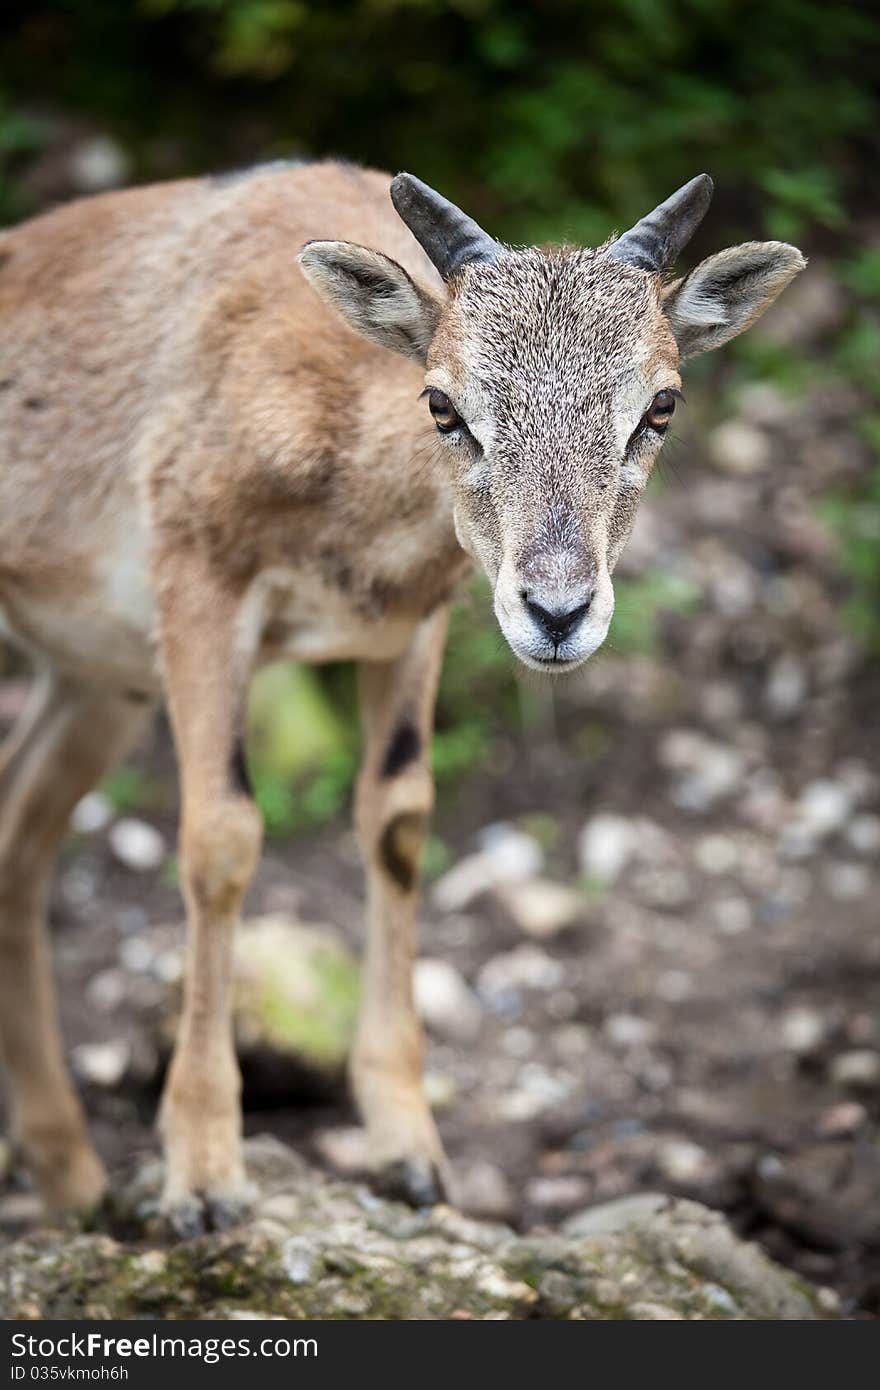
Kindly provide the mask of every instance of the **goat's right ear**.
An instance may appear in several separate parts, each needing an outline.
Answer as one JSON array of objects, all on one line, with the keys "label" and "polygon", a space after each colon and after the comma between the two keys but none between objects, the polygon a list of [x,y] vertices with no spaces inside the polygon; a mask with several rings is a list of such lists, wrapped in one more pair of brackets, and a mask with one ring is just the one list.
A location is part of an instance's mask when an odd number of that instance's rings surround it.
[{"label": "goat's right ear", "polygon": [[303,272],[315,290],[344,317],[351,327],[375,343],[424,364],[442,312],[442,302],[411,278],[397,263],[383,254],[352,243],[339,241],[310,241],[297,256]]}]

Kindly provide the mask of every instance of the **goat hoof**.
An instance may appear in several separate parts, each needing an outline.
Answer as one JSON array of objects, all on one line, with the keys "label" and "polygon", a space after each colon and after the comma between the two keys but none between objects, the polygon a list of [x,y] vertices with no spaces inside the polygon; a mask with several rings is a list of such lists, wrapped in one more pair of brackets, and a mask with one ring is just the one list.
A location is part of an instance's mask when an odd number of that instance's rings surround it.
[{"label": "goat hoof", "polygon": [[446,1188],[437,1166],[429,1157],[416,1156],[397,1160],[385,1166],[376,1174],[373,1185],[379,1194],[390,1199],[402,1201],[415,1208],[434,1206],[447,1200]]},{"label": "goat hoof", "polygon": [[206,1233],[208,1228],[205,1211],[202,1202],[196,1198],[190,1198],[164,1208],[162,1213],[170,1235],[174,1238],[182,1240],[194,1239]]},{"label": "goat hoof", "polygon": [[200,1194],[163,1206],[162,1213],[167,1229],[173,1238],[184,1240],[194,1239],[207,1233],[224,1231],[240,1223],[246,1214],[250,1203],[250,1197],[214,1196],[210,1194]]}]

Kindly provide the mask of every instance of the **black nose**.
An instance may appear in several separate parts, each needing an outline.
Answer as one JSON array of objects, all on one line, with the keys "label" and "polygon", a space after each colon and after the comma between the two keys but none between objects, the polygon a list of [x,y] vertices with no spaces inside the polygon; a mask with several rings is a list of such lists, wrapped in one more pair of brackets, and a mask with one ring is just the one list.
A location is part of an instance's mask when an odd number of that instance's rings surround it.
[{"label": "black nose", "polygon": [[525,605],[532,617],[555,646],[561,644],[579,625],[590,609],[594,595],[592,591],[580,605],[564,611],[550,611],[523,594]]}]

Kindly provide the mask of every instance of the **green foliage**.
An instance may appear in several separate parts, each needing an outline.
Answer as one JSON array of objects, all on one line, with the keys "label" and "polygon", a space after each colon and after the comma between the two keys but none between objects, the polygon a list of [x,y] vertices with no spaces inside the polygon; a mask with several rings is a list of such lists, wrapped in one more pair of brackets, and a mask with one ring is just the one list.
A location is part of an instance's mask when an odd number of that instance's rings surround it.
[{"label": "green foliage", "polygon": [[654,652],[657,647],[659,622],[663,613],[686,613],[693,610],[699,602],[699,591],[681,577],[654,571],[634,579],[617,578],[615,582],[615,612],[607,641],[610,648],[622,655]]},{"label": "green foliage", "polygon": [[115,769],[101,784],[101,789],[118,813],[143,812],[156,809],[164,801],[163,788],[148,777],[137,767],[125,765]]},{"label": "green foliage", "polygon": [[[869,471],[864,484],[853,494],[828,498],[820,505],[820,514],[839,537],[842,566],[852,582],[852,593],[845,607],[845,616],[854,632],[872,649],[880,651],[880,460]],[[880,439],[880,417],[874,417],[873,426]]]},{"label": "green foliage", "polygon": [[84,115],[126,141],[144,177],[286,155],[342,154],[387,168],[410,167],[464,201],[497,232],[524,240],[564,234],[592,242],[705,166],[718,178],[728,213],[753,236],[764,228],[779,235],[844,228],[846,206],[863,193],[862,168],[876,150],[878,18],[869,5],[805,0],[547,0],[522,6],[506,0],[42,0],[6,0],[0,67],[12,110],[44,103]]}]

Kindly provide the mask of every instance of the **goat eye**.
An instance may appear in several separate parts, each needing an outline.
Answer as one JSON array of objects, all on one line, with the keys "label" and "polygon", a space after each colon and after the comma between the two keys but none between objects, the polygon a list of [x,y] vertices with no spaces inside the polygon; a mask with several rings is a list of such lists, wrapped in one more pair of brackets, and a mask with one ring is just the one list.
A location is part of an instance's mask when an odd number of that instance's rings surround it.
[{"label": "goat eye", "polygon": [[450,433],[462,423],[461,419],[448,397],[440,390],[433,388],[429,391],[429,407],[431,414],[438,429],[441,433]]},{"label": "goat eye", "polygon": [[676,402],[676,395],[670,390],[661,390],[655,396],[643,419],[644,424],[661,433],[665,431],[674,413]]}]

